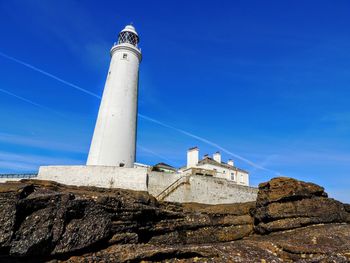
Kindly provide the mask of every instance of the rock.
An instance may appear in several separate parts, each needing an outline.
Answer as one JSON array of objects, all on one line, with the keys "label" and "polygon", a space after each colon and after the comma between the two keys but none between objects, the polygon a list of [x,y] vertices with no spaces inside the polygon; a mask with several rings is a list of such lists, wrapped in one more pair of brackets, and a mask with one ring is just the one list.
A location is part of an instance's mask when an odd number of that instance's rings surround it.
[{"label": "rock", "polygon": [[151,196],[146,193],[114,189],[106,189],[91,187],[83,187],[67,186],[52,182],[36,180],[24,180],[20,183],[5,184],[0,187],[0,197],[2,208],[0,215],[3,223],[0,229],[3,233],[1,249],[7,254],[14,257],[52,257],[70,254],[91,249],[118,244],[138,244],[142,243],[159,244],[184,244],[215,243],[230,241],[243,238],[251,233],[253,229],[253,220],[248,211],[254,207],[254,203],[234,205],[208,206],[197,204],[187,204],[159,203]]},{"label": "rock", "polygon": [[323,188],[315,184],[298,181],[294,179],[281,177],[282,178],[275,178],[268,182],[260,184],[256,206],[256,210],[252,210],[255,222],[255,230],[257,233],[264,234],[276,231],[286,230],[300,227],[312,224],[328,223],[349,222],[349,214],[347,213],[343,204],[335,200],[328,198]]},{"label": "rock", "polygon": [[111,215],[105,211],[102,207],[96,204],[80,200],[76,200],[76,202],[68,205],[66,212],[64,230],[51,253],[52,254],[61,254],[75,251],[95,245],[100,242],[109,240],[111,233]]},{"label": "rock", "polygon": [[344,208],[346,212],[350,213],[350,204],[344,204]]},{"label": "rock", "polygon": [[4,250],[8,250],[10,247],[11,240],[17,227],[16,217],[18,217],[17,206],[18,201],[24,198],[28,195],[34,191],[33,185],[20,183],[12,183],[10,182],[6,184],[0,184],[0,209],[1,213],[0,220],[0,249]]},{"label": "rock", "polygon": [[255,202],[248,202],[244,203],[226,204],[212,205],[193,203],[186,203],[182,204],[183,210],[183,211],[188,212],[199,212],[201,213],[223,215],[223,214],[230,215],[240,216],[249,214],[251,210],[255,208]]},{"label": "rock", "polygon": [[328,198],[322,187],[288,178],[276,178],[267,183],[261,184],[257,203],[253,202],[240,204],[208,205],[192,203],[184,204],[164,202],[159,202],[147,193],[115,189],[67,186],[52,182],[36,180],[23,180],[19,182],[0,184],[0,262],[145,262],[288,262],[292,261],[307,262],[346,262],[350,260],[350,225],[343,222],[350,222],[349,206]]},{"label": "rock", "polygon": [[247,236],[252,233],[253,229],[253,225],[238,225],[236,226],[231,226],[223,227],[219,226],[211,227],[204,227],[194,230],[180,230],[162,235],[156,236],[150,239],[149,243],[152,244],[201,244],[216,243],[232,241],[240,239]]},{"label": "rock", "polygon": [[290,201],[308,198],[316,196],[328,197],[324,190],[324,188],[312,183],[308,183],[296,180],[292,178],[282,177],[278,177],[271,180],[267,182],[259,184],[259,190],[256,204],[260,207],[269,204],[267,203]]},{"label": "rock", "polygon": [[6,198],[5,196],[1,196],[0,199],[0,209],[1,213],[0,220],[0,246],[4,249],[9,247],[11,242],[11,239],[14,233],[16,220],[16,201],[15,199],[10,197]]},{"label": "rock", "polygon": [[105,248],[93,253],[86,253],[77,257],[70,257],[66,262],[74,263],[79,262],[186,262],[190,263],[195,262],[245,262],[243,263],[269,262],[349,262],[350,258],[349,250],[350,248],[350,225],[346,224],[330,224],[324,225],[311,226],[262,236],[257,235],[230,242],[206,244],[169,245],[165,243],[161,244],[135,244],[115,245]]},{"label": "rock", "polygon": [[32,195],[18,201],[16,209],[17,211],[16,220],[19,227],[15,234],[9,253],[10,255],[25,256],[56,254],[75,251],[84,248],[88,247],[108,237],[111,223],[111,216],[100,207],[92,201],[82,200],[75,200],[72,195],[53,193],[49,191],[40,191],[40,188]]},{"label": "rock", "polygon": [[304,260],[301,262],[349,262],[350,258],[350,224],[322,224],[318,225],[310,226],[282,232],[278,232],[265,236],[254,237],[253,240],[260,243],[260,244],[270,242],[273,244],[272,249],[278,256],[286,261],[299,261]]}]

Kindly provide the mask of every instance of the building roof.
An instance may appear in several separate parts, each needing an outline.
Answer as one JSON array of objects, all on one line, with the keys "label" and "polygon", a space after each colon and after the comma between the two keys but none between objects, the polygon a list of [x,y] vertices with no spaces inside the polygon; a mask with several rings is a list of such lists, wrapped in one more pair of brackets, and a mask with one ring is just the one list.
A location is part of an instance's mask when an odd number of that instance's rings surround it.
[{"label": "building roof", "polygon": [[178,170],[174,167],[165,163],[161,163],[163,162],[159,163],[153,166],[153,167],[165,169],[172,170],[172,171],[176,171]]},{"label": "building roof", "polygon": [[189,148],[188,151],[196,150],[200,150],[199,149],[196,145],[195,147]]},{"label": "building roof", "polygon": [[244,170],[234,166],[232,166],[228,164],[222,162],[220,163],[216,161],[210,157],[206,157],[204,158],[198,162],[198,164],[199,166],[205,164],[210,164],[222,167],[233,170],[238,171],[249,174],[248,172]]}]

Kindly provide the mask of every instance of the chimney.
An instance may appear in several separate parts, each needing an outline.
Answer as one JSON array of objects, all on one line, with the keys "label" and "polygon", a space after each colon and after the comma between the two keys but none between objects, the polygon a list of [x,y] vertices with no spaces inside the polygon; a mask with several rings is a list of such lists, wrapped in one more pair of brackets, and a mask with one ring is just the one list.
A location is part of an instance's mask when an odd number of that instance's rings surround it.
[{"label": "chimney", "polygon": [[188,148],[187,155],[187,168],[194,167],[198,164],[199,158],[199,149],[198,147],[194,147],[189,149]]},{"label": "chimney", "polygon": [[213,158],[216,162],[221,163],[221,156],[220,152],[217,152],[213,154]]},{"label": "chimney", "polygon": [[234,166],[234,161],[231,159],[229,159],[227,163],[228,165],[233,166]]}]

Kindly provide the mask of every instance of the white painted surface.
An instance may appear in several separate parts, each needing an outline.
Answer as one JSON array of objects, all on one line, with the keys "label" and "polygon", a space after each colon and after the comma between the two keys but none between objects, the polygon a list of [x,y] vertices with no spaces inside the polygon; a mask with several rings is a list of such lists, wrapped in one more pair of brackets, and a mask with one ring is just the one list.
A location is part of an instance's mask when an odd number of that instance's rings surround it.
[{"label": "white painted surface", "polygon": [[216,174],[215,177],[233,181],[238,184],[242,185],[249,186],[249,173],[246,172],[234,166],[234,161],[230,159],[228,160],[227,164],[223,167],[222,158],[220,152],[213,153],[213,158],[210,160],[214,160],[214,162],[205,163],[201,162],[206,158],[199,160],[199,149],[196,147],[188,150],[187,153],[187,166],[183,167],[178,170],[179,173],[186,173],[186,169],[191,168],[197,168],[215,171]]},{"label": "white painted surface", "polygon": [[3,183],[11,181],[19,181],[23,179],[35,179],[37,178],[37,174],[30,174],[19,173],[15,174],[1,174],[0,177],[0,183]]},{"label": "white painted surface", "polygon": [[[178,202],[194,202],[208,204],[216,204],[235,203],[252,201],[256,200],[258,190],[259,189],[247,186],[239,185],[234,182],[223,179],[213,177],[196,175],[190,175],[190,184],[181,184],[178,188],[165,198],[165,201]],[[148,190],[151,195],[156,196],[160,194],[163,190],[183,176],[183,174],[171,174],[155,172],[151,172],[149,175],[149,185]]]},{"label": "white painted surface", "polygon": [[[124,167],[130,168],[134,166],[136,149],[137,108],[138,86],[138,77],[139,65],[141,58],[141,53],[137,46],[127,43],[120,43],[112,47],[111,52],[111,60],[96,124],[86,165],[119,166],[124,165]],[[127,26],[123,31],[130,31],[131,26]]]},{"label": "white painted surface", "polygon": [[151,195],[156,196],[158,195],[169,186],[177,180],[181,178],[184,174],[169,173],[161,172],[150,172],[149,175],[148,187],[148,191]]},{"label": "white painted surface", "polygon": [[194,167],[196,167],[198,163],[199,159],[199,150],[196,146],[195,148],[192,148],[187,151],[187,168]]},{"label": "white painted surface", "polygon": [[[29,179],[27,178],[4,178],[0,177],[0,183],[4,183],[10,181],[19,181],[23,179]],[[32,178],[35,179],[37,178]]]},{"label": "white painted surface", "polygon": [[195,202],[209,204],[239,203],[240,202],[256,201],[258,189],[251,187],[239,185],[233,182],[223,179],[211,177],[199,176],[190,176],[190,184],[181,186],[175,191],[168,196],[165,200],[168,201],[175,201],[179,200],[182,202]]},{"label": "white painted surface", "polygon": [[147,191],[147,168],[124,168],[112,166],[40,166],[37,179],[55,181],[62,184],[82,186],[92,186],[110,188],[118,188],[135,190],[140,191]]},{"label": "white painted surface", "polygon": [[213,158],[216,162],[221,163],[221,153],[219,152],[217,152],[213,154]]},{"label": "white painted surface", "polygon": [[231,169],[217,165],[209,164],[201,164],[201,165],[197,167],[210,170],[216,170],[216,177],[221,178],[228,180],[231,180],[238,184],[243,185],[249,186],[249,176],[248,174],[238,170]]}]

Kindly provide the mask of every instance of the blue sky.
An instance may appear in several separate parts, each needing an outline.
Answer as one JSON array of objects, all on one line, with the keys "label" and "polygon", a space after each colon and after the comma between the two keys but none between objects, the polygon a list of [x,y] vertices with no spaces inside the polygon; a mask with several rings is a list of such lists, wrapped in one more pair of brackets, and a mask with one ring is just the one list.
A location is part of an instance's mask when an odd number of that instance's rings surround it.
[{"label": "blue sky", "polygon": [[[147,117],[138,119],[138,138],[137,161],[152,164],[163,161],[178,167],[185,163],[186,149],[192,146],[199,146],[201,154],[211,154],[221,148],[224,160],[235,156],[236,165],[251,172],[251,184],[256,185],[280,174],[323,185],[331,196],[350,203],[350,19],[350,3],[346,1],[134,1],[27,1],[0,1],[0,172],[34,172],[40,165],[57,164],[85,164],[100,101],[109,64],[109,51],[119,31],[132,21],[140,35],[143,58],[140,68],[139,113]],[[76,88],[87,90],[98,97],[89,94]]]}]

